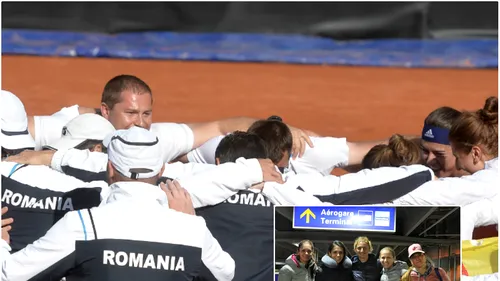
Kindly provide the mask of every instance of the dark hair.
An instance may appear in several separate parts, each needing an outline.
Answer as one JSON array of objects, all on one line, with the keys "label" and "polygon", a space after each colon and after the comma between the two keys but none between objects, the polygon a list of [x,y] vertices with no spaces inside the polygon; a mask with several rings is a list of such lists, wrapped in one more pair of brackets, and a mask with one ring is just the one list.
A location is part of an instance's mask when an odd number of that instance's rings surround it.
[{"label": "dark hair", "polygon": [[480,146],[486,154],[496,157],[498,156],[498,97],[489,97],[486,101],[484,107],[474,112],[463,112],[459,119],[455,122],[450,130],[449,139],[460,149],[466,153],[470,152],[473,146]]},{"label": "dark hair", "polygon": [[284,123],[280,121],[276,120],[260,120],[255,122],[248,128],[247,132],[255,134],[265,141],[268,152],[269,158],[276,164],[281,161],[284,152],[290,152],[292,148],[293,142],[292,135],[290,130],[288,126]]},{"label": "dark hair", "polygon": [[309,276],[313,278],[313,279],[317,272],[321,270],[316,261],[314,257],[314,254],[315,250],[313,242],[310,240],[305,239],[305,240],[300,241],[297,247],[297,251],[301,251],[300,250],[303,246],[306,243],[310,244],[312,249],[313,255],[312,253],[311,258],[305,266],[307,270]]},{"label": "dark hair", "polygon": [[440,107],[433,111],[428,115],[424,121],[424,124],[445,129],[451,129],[453,122],[461,116],[461,112],[453,108],[445,106],[446,107]]},{"label": "dark hair", "polygon": [[280,116],[274,115],[271,116],[266,119],[269,120],[273,120],[283,122],[283,120]]},{"label": "dark hair", "polygon": [[405,165],[409,165],[422,163],[421,148],[414,142],[404,138],[402,135],[396,134],[390,137],[389,144],[380,144],[371,148],[362,160],[362,167],[366,169],[370,169],[382,167],[397,167]]},{"label": "dark hair", "polygon": [[335,246],[341,247],[343,251],[344,254],[341,262],[339,263],[343,263],[348,253],[347,254],[347,249],[343,242],[339,241],[340,240],[335,240],[330,244],[328,248],[328,252],[326,253],[330,253],[333,250]]},{"label": "dark hair", "polygon": [[118,103],[122,101],[121,93],[127,90],[131,91],[137,94],[148,94],[152,95],[152,92],[149,86],[142,80],[135,76],[131,75],[120,75],[115,77],[108,81],[104,88],[101,99],[101,103],[105,104],[111,109]]},{"label": "dark hair", "polygon": [[264,159],[269,157],[268,156],[265,142],[258,136],[254,134],[246,132],[238,131],[237,131],[225,136],[220,142],[217,147],[215,153],[215,157],[219,159],[220,163],[235,162],[238,158],[243,157],[246,159],[256,158],[260,158]]},{"label": "dark hair", "polygon": [[[75,147],[75,149],[82,150],[92,149],[95,146],[99,144],[102,144],[102,141],[100,140],[96,140],[88,139],[83,142]],[[103,153],[107,153],[107,148],[103,145],[102,146],[102,151]]]}]

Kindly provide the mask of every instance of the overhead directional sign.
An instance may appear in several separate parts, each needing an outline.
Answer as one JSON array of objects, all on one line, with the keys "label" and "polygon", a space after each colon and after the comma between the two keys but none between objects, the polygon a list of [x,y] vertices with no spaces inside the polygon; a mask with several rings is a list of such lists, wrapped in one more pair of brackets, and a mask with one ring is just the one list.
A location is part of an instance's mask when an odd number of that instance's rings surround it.
[{"label": "overhead directional sign", "polygon": [[359,231],[394,232],[396,223],[396,207],[355,206],[323,207],[313,206],[315,207],[294,207],[293,222],[293,228],[312,229],[344,230]]}]

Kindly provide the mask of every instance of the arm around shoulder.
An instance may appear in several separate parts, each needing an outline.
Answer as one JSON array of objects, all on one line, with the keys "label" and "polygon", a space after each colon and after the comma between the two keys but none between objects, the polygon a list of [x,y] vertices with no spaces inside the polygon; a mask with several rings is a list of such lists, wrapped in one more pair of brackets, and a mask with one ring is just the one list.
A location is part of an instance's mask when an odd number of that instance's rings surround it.
[{"label": "arm around shoulder", "polygon": [[387,144],[388,140],[384,140],[377,141],[355,142],[347,142],[347,145],[349,149],[348,160],[349,158],[348,164],[351,165],[356,165],[361,164],[362,161],[364,157],[373,146],[380,144]]},{"label": "arm around shoulder", "polygon": [[200,146],[204,143],[213,138],[218,136],[227,134],[238,130],[241,131],[245,131],[258,119],[246,117],[234,117],[211,122],[195,123],[187,124],[193,132],[194,138],[193,148],[196,148]]},{"label": "arm around shoulder", "polygon": [[202,248],[202,261],[212,274],[217,280],[225,281],[225,280],[229,281],[234,278],[235,270],[235,263],[232,257],[228,253],[223,250],[218,242],[212,235],[209,229],[207,228],[204,222],[204,229],[205,233],[204,242]]}]

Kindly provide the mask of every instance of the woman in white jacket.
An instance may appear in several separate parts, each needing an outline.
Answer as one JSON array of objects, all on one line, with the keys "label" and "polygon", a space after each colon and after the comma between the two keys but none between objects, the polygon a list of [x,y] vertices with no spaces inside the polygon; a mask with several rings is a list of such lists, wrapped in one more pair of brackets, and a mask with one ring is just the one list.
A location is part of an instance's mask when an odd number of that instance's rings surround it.
[{"label": "woman in white jacket", "polygon": [[472,174],[480,172],[486,169],[494,163],[498,161],[498,97],[491,97],[487,99],[483,108],[475,112],[464,112],[460,118],[455,122],[450,131],[449,136],[453,153],[456,158],[456,164],[457,168],[464,170]]},{"label": "woman in white jacket", "polygon": [[[386,204],[405,205],[459,205],[463,206],[487,198],[492,198],[498,194],[498,111],[498,100],[495,96],[486,101],[484,108],[474,112],[464,112],[454,123],[449,133],[449,137],[453,152],[456,157],[457,168],[467,171],[470,175],[459,177],[448,177],[436,179],[431,170],[434,180],[426,181],[412,191],[393,200],[388,200]],[[288,188],[272,183],[266,183],[262,192],[276,204],[307,205],[327,205],[338,204],[330,197],[320,195],[330,195],[341,192],[348,192],[357,191],[361,197],[366,191],[375,190],[372,186],[386,182],[379,177],[397,178],[396,174],[404,169],[409,170],[422,168],[418,165],[398,167],[385,167],[368,171],[363,170],[355,174],[349,174],[339,178],[337,184],[327,183],[326,177],[315,183],[315,190],[304,188],[308,183],[286,183]],[[368,189],[363,189],[359,182],[364,179],[369,180],[371,184],[367,184]],[[347,179],[353,179],[354,183],[346,184]],[[360,173],[372,174],[361,178]],[[405,187],[407,182],[398,186]],[[300,185],[301,190],[297,189]]]},{"label": "woman in white jacket", "polygon": [[[493,171],[498,169],[498,100],[495,96],[487,99],[483,108],[475,112],[465,112],[454,125],[451,129],[450,134],[450,138],[453,152],[456,157],[456,166],[474,175],[479,175],[484,174],[489,170]],[[496,224],[498,223],[498,190],[496,193],[477,201],[467,205],[462,210],[462,240],[467,240],[472,239],[472,233],[475,227]]]},{"label": "woman in white jacket", "polygon": [[454,178],[443,178],[425,184],[405,196],[393,202],[400,205],[424,205],[465,205],[489,198],[494,198],[498,193],[498,184],[499,180],[498,169],[498,97],[491,97],[486,100],[483,108],[474,112],[464,112],[454,123],[449,133],[449,138],[453,153],[456,156],[456,167],[469,173],[471,175]]}]

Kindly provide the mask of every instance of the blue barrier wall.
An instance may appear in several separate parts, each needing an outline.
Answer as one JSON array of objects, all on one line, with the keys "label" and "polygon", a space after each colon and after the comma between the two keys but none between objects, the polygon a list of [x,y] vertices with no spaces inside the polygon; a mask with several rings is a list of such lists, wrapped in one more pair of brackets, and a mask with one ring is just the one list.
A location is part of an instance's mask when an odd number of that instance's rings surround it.
[{"label": "blue barrier wall", "polygon": [[77,57],[101,57],[143,59],[160,59],[249,62],[271,62],[307,64],[368,66],[447,68],[498,68],[498,39],[436,40],[381,40],[337,41],[330,39],[309,36],[213,33],[182,33],[160,32],[125,33],[113,35],[104,34],[4,29],[2,33],[2,54]]}]

